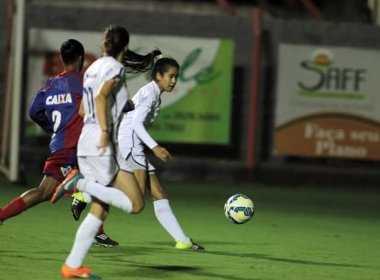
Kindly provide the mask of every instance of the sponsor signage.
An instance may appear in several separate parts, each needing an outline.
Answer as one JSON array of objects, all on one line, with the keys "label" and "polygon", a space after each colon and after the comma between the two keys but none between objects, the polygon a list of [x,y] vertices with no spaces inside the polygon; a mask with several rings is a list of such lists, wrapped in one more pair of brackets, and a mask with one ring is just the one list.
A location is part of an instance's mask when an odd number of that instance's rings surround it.
[{"label": "sponsor signage", "polygon": [[[149,130],[157,141],[180,143],[207,144],[230,144],[230,139],[232,100],[232,78],[234,45],[233,41],[224,39],[171,36],[144,35],[132,34],[130,40],[129,48],[140,53],[146,53],[158,47],[167,56],[175,58],[181,66],[177,84],[172,93],[164,93],[162,97],[160,118]],[[31,29],[28,38],[28,79],[27,84],[28,100],[30,100],[35,91],[45,83],[48,77],[56,75],[62,71],[62,67],[59,57],[59,48],[61,43],[69,38],[73,38],[82,42],[86,50],[85,67],[91,64],[101,53],[102,32],[41,29]],[[128,90],[131,96],[136,93],[139,88],[149,82],[150,78],[148,74],[127,75]]]},{"label": "sponsor signage", "polygon": [[275,119],[275,129],[273,147],[273,154],[277,155],[328,158],[332,157],[358,159],[380,160],[380,77],[380,52],[366,49],[339,47],[327,47],[303,45],[281,44],[279,48],[279,60],[277,76]]}]

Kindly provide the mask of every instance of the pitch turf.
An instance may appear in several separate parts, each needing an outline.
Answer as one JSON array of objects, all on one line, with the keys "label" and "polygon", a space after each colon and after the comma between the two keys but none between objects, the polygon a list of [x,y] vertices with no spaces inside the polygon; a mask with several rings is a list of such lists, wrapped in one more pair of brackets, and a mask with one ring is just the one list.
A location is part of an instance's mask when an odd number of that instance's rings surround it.
[{"label": "pitch turf", "polygon": [[[113,208],[105,227],[110,236],[120,242],[121,247],[109,249],[94,246],[84,263],[105,279],[148,279],[199,280],[203,279],[240,280],[318,280],[323,279],[362,280],[375,280],[380,278],[380,192],[333,189],[269,187],[248,184],[180,183],[166,183],[174,211],[187,234],[208,249],[204,252],[178,251],[173,248],[174,244],[155,219],[149,198],[146,207],[140,215],[127,215]],[[69,211],[70,199],[64,199],[57,204],[43,203],[6,222],[0,228],[0,280],[60,279],[59,270],[69,252],[78,223],[73,220]],[[244,193],[253,198],[256,205],[256,214],[251,221],[243,225],[235,225],[227,221],[223,213],[224,200],[234,193]],[[4,178],[0,178],[0,205],[27,189],[9,184]]]}]

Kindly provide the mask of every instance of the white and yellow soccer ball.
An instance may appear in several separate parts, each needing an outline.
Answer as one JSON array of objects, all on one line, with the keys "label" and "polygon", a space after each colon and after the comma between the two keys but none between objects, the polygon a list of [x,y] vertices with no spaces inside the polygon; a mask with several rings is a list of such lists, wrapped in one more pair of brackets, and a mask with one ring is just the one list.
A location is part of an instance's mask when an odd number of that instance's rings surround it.
[{"label": "white and yellow soccer ball", "polygon": [[254,204],[252,200],[247,196],[243,194],[236,194],[230,197],[229,197],[225,203],[224,208],[225,215],[229,221],[230,221],[236,224],[243,224],[249,221],[253,216],[255,212]]}]

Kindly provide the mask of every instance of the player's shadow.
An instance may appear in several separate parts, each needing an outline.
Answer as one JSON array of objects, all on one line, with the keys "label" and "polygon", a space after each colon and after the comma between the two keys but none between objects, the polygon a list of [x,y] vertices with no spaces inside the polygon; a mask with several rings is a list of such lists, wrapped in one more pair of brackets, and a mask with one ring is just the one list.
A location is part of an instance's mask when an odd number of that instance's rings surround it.
[{"label": "player's shadow", "polygon": [[36,251],[14,250],[10,251],[6,250],[0,250],[0,254],[2,258],[19,259],[35,260],[42,261],[61,260],[63,255],[64,256],[69,255],[69,251]]},{"label": "player's shadow", "polygon": [[223,251],[206,251],[203,253],[213,255],[229,256],[234,257],[251,258],[260,259],[279,262],[290,263],[294,264],[315,265],[324,266],[343,267],[347,267],[362,268],[366,266],[352,264],[336,263],[305,260],[299,259],[295,259],[276,257],[269,255],[265,254],[249,253],[232,253]]},{"label": "player's shadow", "polygon": [[188,272],[195,271],[199,270],[199,268],[186,266],[170,265],[160,265],[154,266],[154,265],[152,266],[142,266],[150,269],[162,271],[167,271]]},{"label": "player's shadow", "polygon": [[[193,251],[189,251],[175,250],[174,248],[168,247],[168,243],[162,243],[163,246],[157,247],[151,246],[147,247],[143,246],[119,246],[108,250],[103,248],[92,250],[92,255],[98,259],[100,259],[105,263],[110,262],[113,264],[119,263],[121,268],[128,266],[127,270],[118,271],[106,273],[107,274],[101,275],[108,278],[123,276],[125,278],[134,279],[139,277],[157,279],[177,279],[178,275],[183,275],[185,274],[195,279],[210,279],[233,280],[261,280],[257,278],[256,279],[239,277],[231,275],[223,275],[206,271],[202,268],[198,267],[178,265],[147,265],[132,261],[130,257],[133,256],[150,255],[153,253],[157,253],[171,256],[168,260],[170,262],[170,258],[175,258],[175,254],[192,253],[196,253]],[[202,253],[206,251],[199,251]]]},{"label": "player's shadow", "polygon": [[183,274],[187,274],[193,279],[210,279],[243,280],[261,280],[257,278],[246,278],[229,275],[224,275],[216,273],[207,272],[198,267],[185,266],[167,265],[144,265],[133,263],[135,264],[129,263],[128,266],[128,270],[115,272],[116,273],[109,273],[103,276],[112,277],[116,277],[122,275],[126,278],[134,279],[138,277],[157,279],[178,279],[179,275]]},{"label": "player's shadow", "polygon": [[[207,245],[213,244],[214,245],[234,245],[238,243],[234,242],[218,241],[207,241]],[[161,241],[163,242],[156,241],[152,242],[153,241],[149,242],[153,245],[165,247],[167,247],[169,243],[169,247],[170,245],[170,243]],[[198,243],[201,245],[203,245],[203,243],[201,242]],[[206,242],[205,243],[206,245]]]}]

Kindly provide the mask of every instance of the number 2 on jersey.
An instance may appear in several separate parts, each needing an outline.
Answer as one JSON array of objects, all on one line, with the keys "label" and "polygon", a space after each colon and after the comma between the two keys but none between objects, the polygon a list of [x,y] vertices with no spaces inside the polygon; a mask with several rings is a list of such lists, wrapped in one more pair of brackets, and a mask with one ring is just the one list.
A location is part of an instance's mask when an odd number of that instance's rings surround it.
[{"label": "number 2 on jersey", "polygon": [[57,110],[54,110],[52,113],[52,120],[54,124],[53,128],[53,132],[54,132],[52,136],[53,139],[61,123],[62,117],[61,112]]}]

